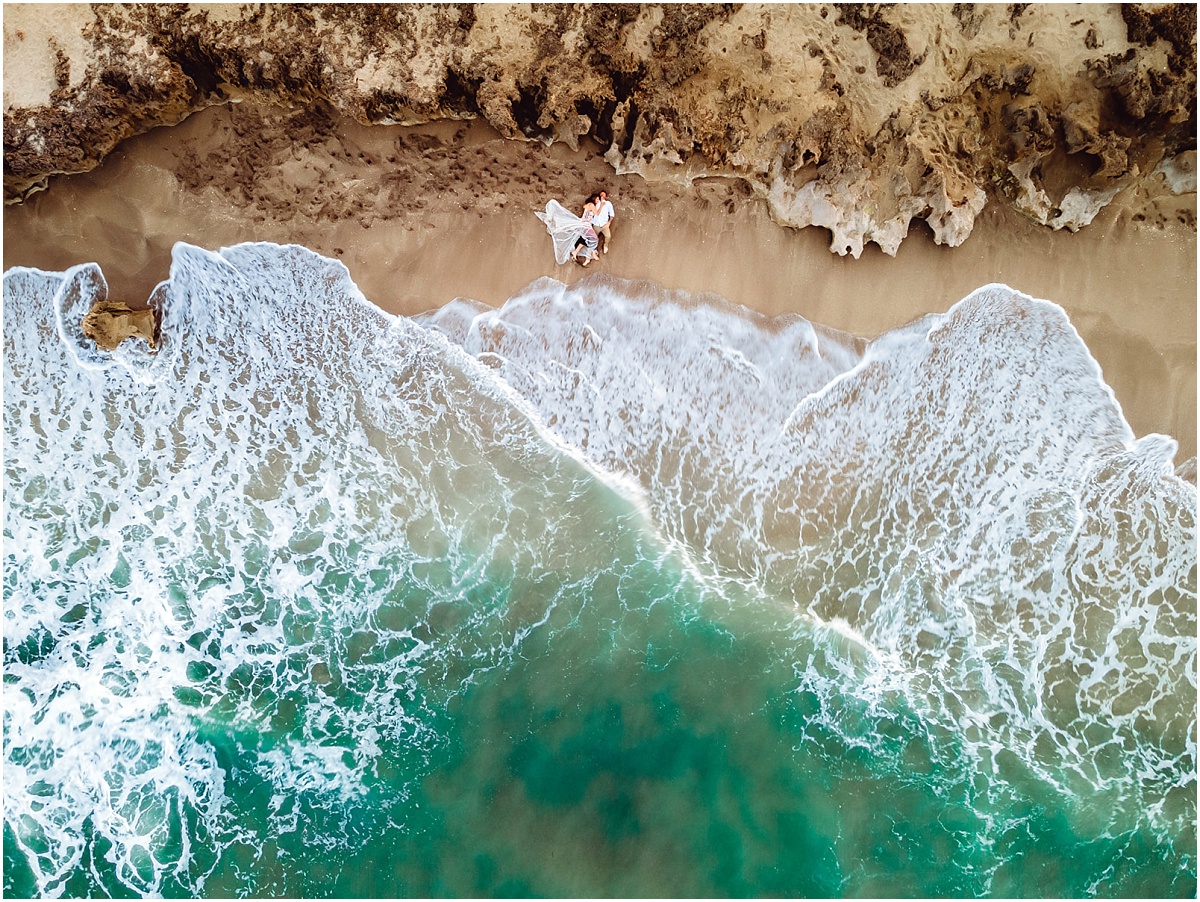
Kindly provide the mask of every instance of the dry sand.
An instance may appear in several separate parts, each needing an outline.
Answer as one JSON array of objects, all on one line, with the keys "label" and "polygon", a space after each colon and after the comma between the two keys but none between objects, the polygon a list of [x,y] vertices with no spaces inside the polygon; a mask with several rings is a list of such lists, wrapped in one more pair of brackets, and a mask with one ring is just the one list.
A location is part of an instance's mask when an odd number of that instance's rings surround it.
[{"label": "dry sand", "polygon": [[103,165],[89,173],[53,179],[49,189],[4,212],[4,266],[26,265],[54,271],[92,260],[103,266],[113,299],[142,306],[154,285],[167,276],[172,243],[183,240],[210,249],[252,240],[298,243],[345,262],[365,296],[390,312],[411,314],[433,309],[460,295],[497,306],[541,275],[572,283],[595,270],[555,264],[546,230],[533,213],[552,197],[575,208],[592,189],[606,186],[617,208],[613,248],[599,270],[624,279],[651,279],[667,287],[712,292],[767,314],[789,313],[869,338],[931,312],[942,312],[975,288],[995,280],[1063,306],[1100,364],[1136,434],[1167,433],[1180,442],[1177,464],[1196,454],[1196,270],[1195,195],[1121,196],[1081,233],[1051,232],[993,204],[986,209],[961,248],[938,247],[922,225],[892,259],[871,245],[858,260],[830,253],[828,231],[783,229],[772,221],[764,204],[733,179],[701,178],[686,186],[613,175],[598,146],[585,142],[580,150],[504,139],[482,123],[444,122],[418,127],[362,126],[319,110],[287,112],[242,104],[214,108],[125,142]]}]

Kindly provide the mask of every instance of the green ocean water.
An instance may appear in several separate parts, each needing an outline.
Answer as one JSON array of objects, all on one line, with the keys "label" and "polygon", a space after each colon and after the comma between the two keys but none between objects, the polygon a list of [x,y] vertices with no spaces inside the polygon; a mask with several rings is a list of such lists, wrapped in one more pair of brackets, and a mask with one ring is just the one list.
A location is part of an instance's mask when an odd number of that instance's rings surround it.
[{"label": "green ocean water", "polygon": [[[332,665],[330,680],[316,688],[277,690],[278,670],[244,668],[221,688],[217,710],[249,702],[263,715],[263,727],[242,729],[210,711],[191,724],[224,776],[224,822],[235,826],[221,851],[197,843],[186,880],[163,879],[166,895],[191,895],[195,872],[205,873],[204,895],[313,896],[959,896],[976,894],[983,885],[999,896],[1040,896],[1051,886],[1068,895],[1083,893],[1095,876],[1126,857],[1128,872],[1113,874],[1128,894],[1161,895],[1179,878],[1169,867],[1140,864],[1135,854],[1170,849],[1138,832],[1099,841],[1072,828],[1071,801],[1030,780],[997,805],[957,751],[954,735],[932,728],[895,696],[871,704],[840,691],[854,670],[851,651],[749,603],[740,618],[719,601],[707,612],[703,590],[668,564],[634,563],[612,583],[567,599],[513,659],[478,674],[467,660],[450,660],[404,694],[422,712],[419,733],[373,742],[362,782],[351,794],[316,781],[281,799],[269,755],[315,738],[299,721],[321,719],[320,742],[346,760],[362,760],[360,737],[339,722],[360,715],[402,649],[372,633],[373,622],[400,614],[420,622],[428,599],[419,596],[415,610],[391,605],[357,630],[295,624],[297,635],[324,634]],[[68,896],[122,895],[154,873],[134,856],[121,871],[108,867],[104,840],[93,836],[89,859],[62,887]],[[147,851],[160,861],[178,857],[183,833],[206,834],[190,807],[152,796],[141,798],[137,815],[162,824],[163,844]],[[418,628],[414,640],[469,647],[472,639],[449,624],[471,618],[473,606],[433,612],[441,635]],[[512,575],[484,573],[471,602],[512,597]],[[15,896],[35,890],[9,842],[6,887]],[[445,684],[461,676],[472,684],[447,698]],[[331,573],[326,581],[351,583],[350,573]],[[1020,786],[1019,766],[1005,774]]]},{"label": "green ocean water", "polygon": [[[586,446],[549,431],[546,403],[428,329],[384,317],[357,297],[341,268],[300,250],[254,245],[220,255],[177,249],[161,352],[113,361],[88,356],[72,327],[100,285],[93,269],[58,275],[16,271],[5,275],[5,894],[10,896],[713,897],[1195,896],[1194,488],[1163,473],[1147,452],[1115,451],[1075,494],[1080,507],[1108,505],[1095,532],[1080,515],[1065,557],[1060,498],[1040,489],[1020,512],[1023,541],[1044,543],[1028,589],[1016,586],[1020,553],[986,547],[960,591],[904,554],[875,552],[896,527],[861,514],[885,503],[860,489],[821,529],[821,560],[785,572],[745,503],[741,521],[766,563],[737,568],[741,550],[688,538],[710,534],[702,505],[671,508],[668,488],[607,470]],[[1014,601],[1061,602],[1070,628],[1033,636],[1032,684],[1015,667],[1021,647],[994,644],[978,604],[956,634],[945,625],[1000,559]],[[940,612],[912,628],[863,613],[874,576],[863,559],[875,559],[896,610]],[[684,451],[681,484],[704,494],[703,454]],[[1007,632],[1036,631],[1038,620],[1019,605]],[[799,509],[774,513],[763,534],[783,534]],[[978,547],[988,535],[979,524],[961,529]],[[1120,618],[1141,624],[1133,646]]]}]

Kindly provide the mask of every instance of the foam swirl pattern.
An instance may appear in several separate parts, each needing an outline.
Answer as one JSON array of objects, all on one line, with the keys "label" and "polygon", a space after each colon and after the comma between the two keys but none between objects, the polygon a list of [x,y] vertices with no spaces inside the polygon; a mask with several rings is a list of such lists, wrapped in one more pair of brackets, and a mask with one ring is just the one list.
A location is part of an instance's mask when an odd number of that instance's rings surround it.
[{"label": "foam swirl pattern", "polygon": [[1195,490],[1171,472],[1176,443],[1163,435],[1135,440],[1100,372],[1061,308],[998,285],[983,287],[942,316],[932,316],[860,349],[849,337],[824,334],[799,318],[770,321],[720,302],[657,293],[600,279],[573,291],[546,279],[495,312],[458,301],[426,320],[488,364],[539,408],[548,426],[590,458],[639,481],[663,530],[714,571],[752,583],[827,624],[842,624],[877,654],[883,684],[902,687],[928,717],[961,731],[965,751],[998,790],[1027,772],[1065,792],[1105,836],[1140,818],[1189,847],[1195,837]]},{"label": "foam swirl pattern", "polygon": [[130,341],[110,356],[83,339],[79,321],[106,287],[95,265],[56,274],[16,268],[5,274],[4,876],[6,895],[1081,895],[1195,895],[1195,488],[1171,474],[1172,440],[1134,437],[1062,310],[992,285],[951,310],[867,345],[801,321],[753,318],[714,299],[666,295],[653,286],[590,280],[574,291],[544,279],[497,312],[461,300],[419,321],[386,316],[359,295],[343,266],[300,248],[253,244],[212,253],[182,244],[155,298],[163,331],[158,354]]}]

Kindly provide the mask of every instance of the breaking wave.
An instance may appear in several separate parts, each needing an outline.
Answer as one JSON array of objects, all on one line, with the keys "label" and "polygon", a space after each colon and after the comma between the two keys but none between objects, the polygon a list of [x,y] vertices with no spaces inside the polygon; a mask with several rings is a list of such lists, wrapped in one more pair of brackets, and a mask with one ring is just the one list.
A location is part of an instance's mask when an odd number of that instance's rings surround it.
[{"label": "breaking wave", "polygon": [[419,318],[389,317],[361,296],[342,265],[299,247],[252,244],[212,253],[181,244],[155,297],[161,332],[156,353],[134,340],[109,355],[82,336],[81,317],[107,290],[94,264],[55,274],[16,268],[5,274],[5,893],[12,895],[825,895],[1194,895],[1196,890],[1196,490],[1173,473],[1174,440],[1133,436],[1094,361],[1060,307],[991,284],[951,308],[867,343],[794,317],[767,319],[713,298],[594,276],[571,288],[543,278],[496,311],[463,299]]}]

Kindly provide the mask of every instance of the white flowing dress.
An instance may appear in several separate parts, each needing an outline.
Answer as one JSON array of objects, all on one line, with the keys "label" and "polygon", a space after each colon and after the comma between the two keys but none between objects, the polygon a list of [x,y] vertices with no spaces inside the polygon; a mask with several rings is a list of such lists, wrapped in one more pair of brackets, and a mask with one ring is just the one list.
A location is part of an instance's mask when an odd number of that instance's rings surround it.
[{"label": "white flowing dress", "polygon": [[535,212],[536,216],[543,221],[553,241],[556,262],[560,264],[566,263],[577,240],[593,228],[591,223],[572,213],[555,200],[549,200],[544,212]]}]

